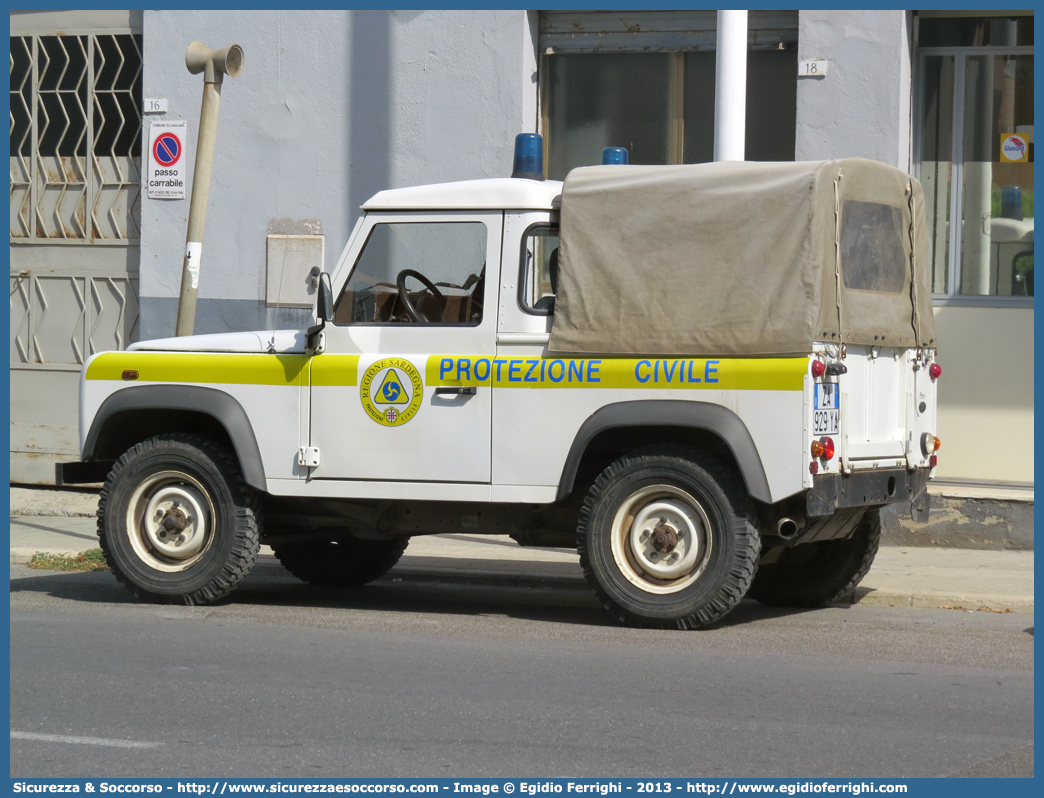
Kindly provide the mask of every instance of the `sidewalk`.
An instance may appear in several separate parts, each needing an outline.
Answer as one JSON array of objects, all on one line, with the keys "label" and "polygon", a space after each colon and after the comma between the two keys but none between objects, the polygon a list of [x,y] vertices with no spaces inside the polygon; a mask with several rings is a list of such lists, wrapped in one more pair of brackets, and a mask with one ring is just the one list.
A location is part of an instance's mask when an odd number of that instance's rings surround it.
[{"label": "sidewalk", "polygon": [[[961,608],[974,611],[984,607],[997,611],[1033,613],[1033,551],[992,551],[959,549],[882,547],[873,566],[853,597],[853,603],[884,606]],[[552,587],[562,589],[587,589],[576,553],[561,549],[523,548],[506,536],[448,534],[413,538],[403,559],[384,579],[523,587]],[[25,563],[37,552],[74,553],[97,546],[96,519],[80,517],[20,516],[11,518],[11,563]],[[259,567],[281,568],[268,547],[262,547]]]}]

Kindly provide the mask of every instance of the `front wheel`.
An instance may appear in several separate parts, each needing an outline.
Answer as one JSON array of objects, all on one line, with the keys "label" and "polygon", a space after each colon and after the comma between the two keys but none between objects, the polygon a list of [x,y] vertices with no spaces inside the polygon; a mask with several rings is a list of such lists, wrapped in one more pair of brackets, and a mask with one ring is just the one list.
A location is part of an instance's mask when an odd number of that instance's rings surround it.
[{"label": "front wheel", "polygon": [[633,626],[690,629],[712,624],[733,609],[745,595],[756,570],[761,542],[753,525],[751,504],[738,473],[720,461],[685,448],[661,447],[615,460],[596,480],[583,506],[578,529],[578,547],[584,573],[604,607],[618,620]]},{"label": "front wheel", "polygon": [[255,492],[246,484],[234,455],[228,449],[198,435],[174,434],[154,437],[132,447],[116,462],[105,483],[99,500],[98,527],[101,547],[116,578],[140,600],[193,605],[211,603],[231,593],[251,570],[259,549],[260,506]]}]

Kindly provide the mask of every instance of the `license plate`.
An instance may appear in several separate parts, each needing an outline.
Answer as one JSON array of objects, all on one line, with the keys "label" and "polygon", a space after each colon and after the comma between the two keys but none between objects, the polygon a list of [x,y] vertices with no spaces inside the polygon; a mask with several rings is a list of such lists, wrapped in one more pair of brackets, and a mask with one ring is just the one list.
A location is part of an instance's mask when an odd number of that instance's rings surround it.
[{"label": "license plate", "polygon": [[813,435],[839,434],[839,406],[837,384],[831,383],[816,383],[814,387],[814,404]]}]

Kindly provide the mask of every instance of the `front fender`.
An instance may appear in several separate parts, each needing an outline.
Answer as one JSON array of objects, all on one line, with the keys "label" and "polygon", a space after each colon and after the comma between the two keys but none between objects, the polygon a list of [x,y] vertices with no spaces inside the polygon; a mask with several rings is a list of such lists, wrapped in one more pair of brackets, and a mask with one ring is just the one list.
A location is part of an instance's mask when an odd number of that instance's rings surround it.
[{"label": "front fender", "polygon": [[189,385],[156,384],[123,388],[109,395],[102,403],[95,415],[84,441],[82,456],[84,461],[95,459],[95,451],[105,431],[107,423],[123,412],[134,410],[156,411],[171,410],[192,411],[210,416],[222,425],[232,442],[246,482],[259,490],[267,490],[265,474],[260,452],[249,418],[240,403],[229,394],[212,388]]}]

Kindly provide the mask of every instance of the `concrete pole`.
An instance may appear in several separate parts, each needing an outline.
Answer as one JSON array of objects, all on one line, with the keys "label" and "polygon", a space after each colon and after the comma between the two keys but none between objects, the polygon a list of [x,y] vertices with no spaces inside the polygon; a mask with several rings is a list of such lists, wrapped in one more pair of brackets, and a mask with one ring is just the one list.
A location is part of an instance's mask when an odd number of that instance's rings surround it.
[{"label": "concrete pole", "polygon": [[718,10],[717,15],[717,36],[714,134],[714,161],[743,161],[745,157],[745,124],[748,14],[746,10]]},{"label": "concrete pole", "polygon": [[[999,114],[999,132],[1003,134],[1011,134],[1016,132],[1014,118],[1016,63],[1014,57],[1008,56],[1004,62],[1000,109]],[[1017,24],[1015,19],[996,19],[991,21],[991,42],[999,46],[1014,46],[1017,42]]]},{"label": "concrete pole", "polygon": [[231,45],[216,52],[199,42],[193,42],[186,52],[186,65],[192,75],[204,71],[204,88],[190,202],[184,261],[175,336],[185,336],[193,334],[207,206],[208,202],[222,80],[224,73],[235,77],[242,72],[243,50],[237,45]]},{"label": "concrete pole", "polygon": [[964,168],[961,283],[960,293],[967,295],[989,295],[991,291],[992,162],[999,142],[992,139],[994,76],[994,55],[969,57],[966,78]]},{"label": "concrete pole", "polygon": [[205,83],[201,113],[192,185],[186,243],[175,336],[193,335],[200,267],[215,142],[221,87],[220,83]]}]

